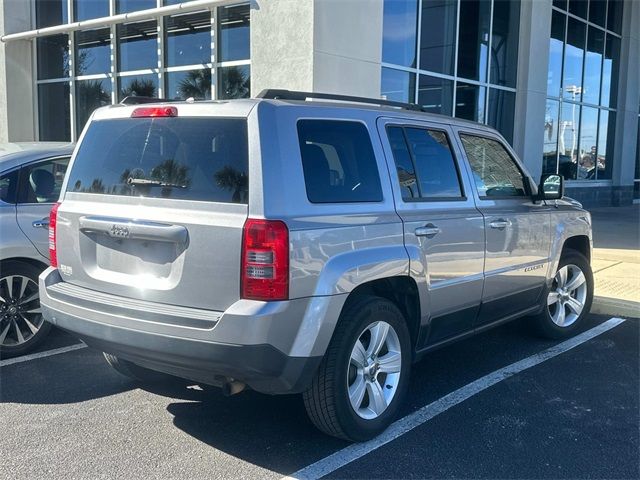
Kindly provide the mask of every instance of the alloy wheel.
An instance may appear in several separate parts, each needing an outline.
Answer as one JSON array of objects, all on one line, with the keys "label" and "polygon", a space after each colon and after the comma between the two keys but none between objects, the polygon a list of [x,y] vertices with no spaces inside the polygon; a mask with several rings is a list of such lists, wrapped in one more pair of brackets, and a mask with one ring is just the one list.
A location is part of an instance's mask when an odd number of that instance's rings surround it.
[{"label": "alloy wheel", "polygon": [[357,415],[363,419],[370,420],[379,417],[387,408],[393,399],[399,386],[402,366],[401,346],[398,334],[390,324],[383,321],[379,321],[371,324],[364,329],[356,341],[350,356],[347,375],[347,381],[348,393],[351,406]]},{"label": "alloy wheel", "polygon": [[42,326],[43,320],[40,306],[38,285],[35,281],[28,277],[20,275],[12,275],[0,278],[0,346],[12,347],[24,344],[36,335]]},{"label": "alloy wheel", "polygon": [[583,271],[576,265],[570,264],[562,267],[556,273],[552,287],[547,299],[548,312],[554,324],[560,327],[567,327],[573,324],[580,316],[584,308],[587,298],[587,281]]}]

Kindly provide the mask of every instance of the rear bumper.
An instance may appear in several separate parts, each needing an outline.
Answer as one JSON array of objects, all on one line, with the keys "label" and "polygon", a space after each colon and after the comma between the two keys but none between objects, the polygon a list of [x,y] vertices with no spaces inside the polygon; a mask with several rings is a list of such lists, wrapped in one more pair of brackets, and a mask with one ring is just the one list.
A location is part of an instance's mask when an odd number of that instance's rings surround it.
[{"label": "rear bumper", "polygon": [[49,268],[40,277],[40,291],[42,311],[45,319],[55,325],[76,335],[91,347],[110,353],[145,367],[207,384],[218,385],[230,378],[243,382],[256,391],[272,394],[301,392],[308,387],[322,359],[322,355],[296,356],[287,353],[295,342],[298,330],[296,322],[302,322],[309,303],[308,299],[269,303],[259,302],[233,306],[205,328],[197,328],[192,324],[181,325],[165,322],[162,316],[156,321],[145,314],[121,306],[117,308],[94,299],[104,300],[104,294],[97,293],[91,301],[91,290],[74,287],[79,292],[75,298],[68,292],[63,296],[55,285],[64,284],[57,269]]}]

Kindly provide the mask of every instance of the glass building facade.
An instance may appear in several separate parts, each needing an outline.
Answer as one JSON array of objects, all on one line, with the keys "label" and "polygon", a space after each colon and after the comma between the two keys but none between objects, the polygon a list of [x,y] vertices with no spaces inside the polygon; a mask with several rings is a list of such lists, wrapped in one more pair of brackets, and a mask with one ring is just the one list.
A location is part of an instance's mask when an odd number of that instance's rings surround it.
[{"label": "glass building facade", "polygon": [[549,45],[549,56],[543,156],[543,173],[560,173],[568,180],[611,180],[612,163],[616,124],[617,84],[617,73],[619,69],[622,14],[623,2],[600,0],[554,0]]},{"label": "glass building facade", "polygon": [[[247,3],[165,15],[157,15],[153,18],[41,37],[36,40],[38,116],[39,139],[55,141],[76,140],[94,108],[115,103],[130,95],[180,99],[223,99],[248,97],[250,93],[250,9]],[[36,0],[36,27],[40,28],[177,4],[177,0]]]},{"label": "glass building facade", "polygon": [[518,57],[520,6],[519,1],[499,0],[384,0],[381,93],[386,99],[416,103],[431,112],[455,116],[488,124],[498,129],[508,140],[512,141]]}]

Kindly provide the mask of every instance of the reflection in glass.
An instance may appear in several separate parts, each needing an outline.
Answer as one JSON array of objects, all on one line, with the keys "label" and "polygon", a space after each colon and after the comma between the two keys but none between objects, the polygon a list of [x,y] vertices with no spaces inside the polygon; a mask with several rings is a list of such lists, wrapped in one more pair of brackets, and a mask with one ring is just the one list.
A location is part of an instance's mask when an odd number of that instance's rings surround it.
[{"label": "reflection in glass", "polygon": [[455,115],[456,117],[480,122],[484,122],[484,105],[486,88],[461,82],[458,82],[456,88],[456,104]]},{"label": "reflection in glass", "polygon": [[247,98],[250,96],[250,68],[247,64],[240,66],[233,66],[220,68],[218,71],[218,99],[224,99]]},{"label": "reflection in glass", "polygon": [[568,18],[567,31],[567,42],[565,48],[565,52],[563,78],[563,98],[576,101],[580,101],[582,89],[582,73],[586,35],[586,24],[572,18]]},{"label": "reflection in glass", "polygon": [[166,38],[165,45],[165,58],[167,66],[175,66],[211,63],[211,15],[208,10],[200,12],[187,14],[182,14],[165,17],[164,24]]},{"label": "reflection in glass", "polygon": [[157,4],[156,0],[117,0],[116,5],[116,10],[118,14],[122,13],[126,13],[135,11],[156,8]]},{"label": "reflection in glass", "polygon": [[596,167],[597,163],[596,159],[597,145],[598,121],[598,109],[596,108],[583,106],[581,114],[581,127],[580,132],[579,147],[577,156],[578,160],[577,171],[577,179],[597,179]]},{"label": "reflection in glass", "polygon": [[150,21],[149,20],[117,25],[118,51],[118,71],[124,71],[157,68],[158,64],[157,55],[157,22],[154,20]]},{"label": "reflection in glass", "polygon": [[567,10],[567,1],[569,0],[553,0],[553,6],[563,9],[563,10]]},{"label": "reflection in glass", "polygon": [[109,16],[109,0],[74,0],[73,7],[75,21],[80,21],[94,18],[107,17]]},{"label": "reflection in glass", "polygon": [[383,67],[381,74],[381,96],[388,100],[403,102],[414,102],[415,88],[415,74],[398,70]]},{"label": "reflection in glass", "polygon": [[41,37],[37,39],[37,65],[38,79],[49,79],[67,77],[69,76],[69,57],[68,34],[60,34],[51,36]]},{"label": "reflection in glass", "polygon": [[118,103],[127,96],[158,97],[158,78],[156,74],[147,74],[145,75],[139,75],[120,77],[119,80]]},{"label": "reflection in glass", "polygon": [[245,60],[250,58],[249,25],[249,20],[250,10],[249,5],[239,5],[241,6],[223,7],[218,8],[219,36],[218,34],[219,61]]},{"label": "reflection in glass", "polygon": [[426,110],[432,113],[451,115],[453,114],[453,81],[425,75],[419,75],[418,103]]},{"label": "reflection in glass", "polygon": [[559,173],[566,179],[575,179],[577,174],[578,152],[578,139],[580,112],[580,106],[573,103],[565,102],[562,106],[561,116],[559,126],[558,142],[559,160]]},{"label": "reflection in glass", "polygon": [[587,49],[585,58],[584,75],[583,101],[587,103],[598,104],[600,90],[602,61],[604,49],[604,32],[593,27],[589,27],[588,32]]},{"label": "reflection in glass", "polygon": [[455,46],[456,40],[457,0],[431,0],[422,2],[421,32],[420,45],[420,69],[453,75],[454,71]]},{"label": "reflection in glass", "polygon": [[457,76],[485,82],[487,78],[488,50],[491,15],[491,0],[460,0],[460,23],[461,27],[459,31]]},{"label": "reflection in glass", "polygon": [[100,107],[111,104],[111,79],[96,79],[94,80],[80,80],[76,81],[76,119],[77,133],[81,132],[85,124],[94,110]]},{"label": "reflection in glass", "polygon": [[569,12],[575,15],[585,19],[587,18],[587,14],[588,2],[587,0],[569,0]]},{"label": "reflection in glass", "polygon": [[167,81],[167,89],[166,98],[175,99],[186,99],[191,97],[197,100],[207,99],[211,99],[211,69],[202,69],[198,70],[173,72],[166,73],[165,77]]},{"label": "reflection in glass", "polygon": [[110,51],[110,28],[102,28],[75,32],[75,69],[76,75],[80,75],[101,74],[110,72],[111,68]]},{"label": "reflection in glass", "polygon": [[549,46],[549,59],[548,68],[547,91],[548,95],[556,97],[560,96],[562,68],[563,49],[565,34],[565,16],[557,12],[553,12],[551,30],[551,34]]},{"label": "reflection in glass", "polygon": [[520,3],[507,0],[495,0],[493,10],[491,62],[490,82],[494,84],[515,87],[518,53],[520,10]]},{"label": "reflection in glass", "polygon": [[618,75],[620,47],[620,40],[612,35],[606,35],[605,57],[603,62],[602,81],[601,105],[616,108]]},{"label": "reflection in glass", "polygon": [[545,115],[543,149],[543,163],[542,174],[554,173],[558,173],[558,128],[559,102],[554,100],[547,100],[546,104]]},{"label": "reflection in glass", "polygon": [[612,166],[613,152],[615,143],[614,139],[615,131],[616,113],[605,110],[600,110],[600,115],[598,135],[597,156],[598,166],[596,179],[611,179],[612,171]]},{"label": "reflection in glass", "polygon": [[607,4],[607,0],[590,0],[589,7],[589,21],[598,25],[605,27],[606,17]]},{"label": "reflection in glass", "polygon": [[514,112],[515,108],[515,93],[503,90],[495,89],[489,89],[489,93],[487,119],[487,123],[501,133],[510,144],[513,142]]},{"label": "reflection in glass", "polygon": [[621,33],[622,26],[623,4],[623,0],[609,0],[608,3],[607,28],[619,34]]},{"label": "reflection in glass", "polygon": [[42,1],[35,1],[36,15],[36,28],[43,28],[63,24],[69,22],[68,13],[68,5],[67,0],[52,0]]},{"label": "reflection in glass", "polygon": [[39,132],[39,140],[44,141],[71,141],[70,118],[70,90],[68,81],[58,83],[50,83],[38,85],[38,110]]},{"label": "reflection in glass", "polygon": [[416,67],[417,9],[418,4],[417,0],[407,0],[403,1],[391,0],[384,0],[382,61],[388,63],[410,67]]}]

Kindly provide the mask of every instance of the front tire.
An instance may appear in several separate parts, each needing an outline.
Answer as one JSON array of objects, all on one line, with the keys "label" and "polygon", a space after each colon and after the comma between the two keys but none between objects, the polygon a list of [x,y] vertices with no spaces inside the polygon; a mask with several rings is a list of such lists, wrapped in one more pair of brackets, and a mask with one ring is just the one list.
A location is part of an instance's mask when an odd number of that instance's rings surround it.
[{"label": "front tire", "polygon": [[2,264],[0,275],[0,358],[8,358],[28,353],[41,344],[50,332],[51,325],[43,319],[40,304],[38,284],[38,278],[43,269],[28,263],[13,261],[8,261]]},{"label": "front tire", "polygon": [[593,298],[594,286],[593,275],[589,262],[585,256],[575,250],[566,250],[561,257],[555,276],[546,300],[546,305],[540,313],[533,318],[539,334],[547,338],[556,339],[561,339],[569,337],[577,330],[590,310]]},{"label": "front tire", "polygon": [[348,305],[341,315],[328,349],[310,388],[303,393],[303,400],[309,417],[316,427],[327,434],[350,441],[366,441],[384,431],[393,421],[406,394],[411,364],[411,343],[406,321],[397,306],[388,300],[371,296],[363,296]]}]

